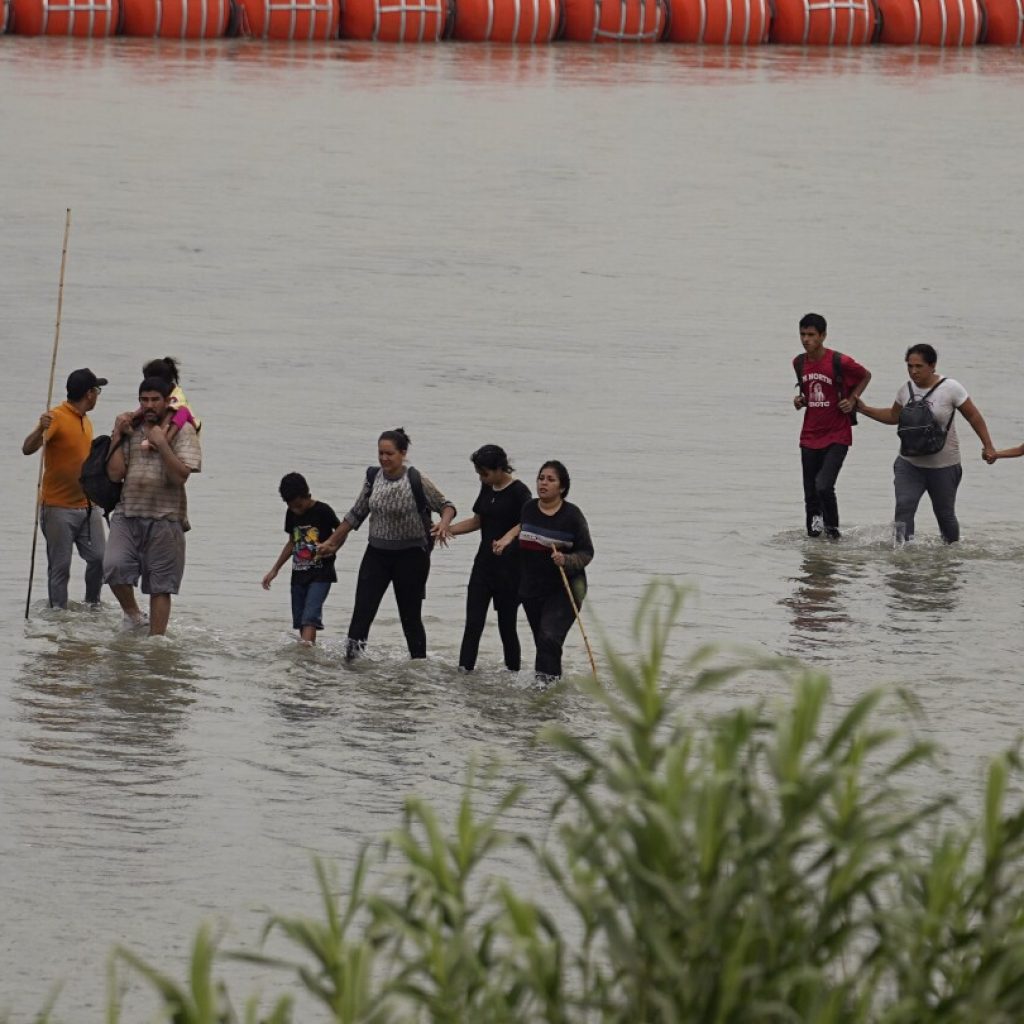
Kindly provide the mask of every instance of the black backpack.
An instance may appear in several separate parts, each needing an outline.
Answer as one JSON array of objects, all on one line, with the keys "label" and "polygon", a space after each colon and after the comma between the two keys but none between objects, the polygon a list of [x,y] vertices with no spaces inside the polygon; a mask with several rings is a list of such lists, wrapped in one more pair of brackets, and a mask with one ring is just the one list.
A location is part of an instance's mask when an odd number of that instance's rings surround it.
[{"label": "black backpack", "polygon": [[[842,386],[841,353],[833,349],[833,385],[837,393],[837,401],[843,399],[844,395]],[[803,371],[806,359],[806,353],[800,353],[794,361],[794,365],[797,381],[797,387],[802,391],[803,379]],[[856,425],[858,421],[855,408],[849,415],[851,425]]]},{"label": "black backpack", "polygon": [[[426,498],[421,475],[415,467],[409,466],[407,471],[410,487],[415,500],[417,508],[423,521],[428,554],[434,549],[434,539],[431,533],[433,522],[430,508]],[[366,482],[368,489],[372,490],[373,484],[380,470],[380,466],[369,466],[366,472]]]},{"label": "black backpack", "polygon": [[80,485],[91,506],[99,507],[103,512],[105,518],[109,518],[110,513],[120,501],[123,483],[111,481],[107,475],[107,464],[112,453],[110,436],[102,435],[93,439],[89,454],[82,465],[80,476]]},{"label": "black backpack", "polygon": [[899,415],[897,430],[901,443],[900,454],[904,456],[924,456],[940,452],[945,444],[949,428],[955,415],[955,408],[944,428],[938,423],[927,400],[946,378],[941,378],[928,392],[915,398],[912,385],[908,383],[909,400],[902,408]]}]

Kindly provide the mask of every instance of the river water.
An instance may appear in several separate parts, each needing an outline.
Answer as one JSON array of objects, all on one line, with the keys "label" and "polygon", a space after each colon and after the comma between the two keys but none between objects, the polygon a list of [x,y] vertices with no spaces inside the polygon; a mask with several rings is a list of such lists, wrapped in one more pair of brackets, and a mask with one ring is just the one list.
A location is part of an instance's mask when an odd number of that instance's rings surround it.
[{"label": "river water", "polygon": [[[839,482],[845,539],[834,546],[804,538],[791,366],[799,316],[812,308],[830,318],[830,342],[870,366],[872,404],[891,404],[910,342],[933,342],[943,371],[965,383],[1001,447],[1024,441],[1021,401],[1024,67],[1019,50],[954,52],[547,48],[201,45],[4,39],[0,48],[4,398],[0,419],[7,442],[0,663],[0,1007],[25,1020],[58,980],[66,1019],[101,1020],[106,950],[119,940],[175,972],[200,921],[224,921],[233,945],[254,945],[264,909],[315,911],[311,850],[349,865],[358,845],[396,825],[403,795],[416,791],[450,812],[471,757],[498,754],[529,792],[513,820],[539,835],[553,787],[550,756],[529,741],[553,717],[586,734],[602,727],[590,704],[573,689],[545,703],[529,680],[501,672],[496,627],[488,628],[476,676],[455,675],[472,539],[435,554],[427,607],[429,662],[409,666],[390,596],[372,632],[373,656],[350,669],[339,655],[363,536],[343,548],[321,648],[303,651],[290,639],[286,574],[269,594],[258,585],[283,543],[279,476],[296,469],[341,513],[354,498],[381,429],[405,425],[414,462],[467,513],[477,490],[468,454],[483,442],[505,445],[526,481],[549,456],[565,461],[596,541],[586,623],[628,651],[632,610],[647,581],[659,574],[700,588],[672,645],[677,658],[707,640],[803,658],[832,672],[840,704],[882,681],[906,685],[927,713],[917,728],[948,748],[933,781],[973,801],[986,758],[1013,740],[1021,725],[1024,461],[985,466],[966,423],[961,546],[943,549],[925,501],[916,548],[894,552],[890,540],[893,430],[865,421]],[[143,360],[168,353],[181,358],[186,390],[204,420],[204,472],[190,481],[189,567],[165,643],[119,632],[119,614],[45,611],[45,557],[40,549],[31,619],[24,621],[36,462],[17,453],[45,402],[64,211],[74,210],[57,377],[86,364],[110,380],[93,418],[102,431],[132,402]],[[755,680],[701,701],[698,710],[771,691]],[[575,634],[566,655],[572,672],[586,671],[585,650]]]}]

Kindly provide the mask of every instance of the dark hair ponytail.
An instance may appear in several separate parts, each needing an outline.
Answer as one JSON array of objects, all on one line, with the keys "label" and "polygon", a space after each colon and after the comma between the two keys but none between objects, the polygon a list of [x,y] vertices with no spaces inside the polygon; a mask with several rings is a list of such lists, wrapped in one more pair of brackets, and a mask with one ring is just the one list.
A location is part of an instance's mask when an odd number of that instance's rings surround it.
[{"label": "dark hair ponytail", "polygon": [[142,367],[143,378],[159,377],[167,381],[172,385],[179,385],[179,367],[177,361],[172,357],[167,356],[150,361]]},{"label": "dark hair ponytail", "polygon": [[477,469],[497,470],[509,473],[513,473],[513,468],[509,463],[508,457],[504,449],[497,445],[488,444],[481,447],[472,453],[470,457],[473,464]]},{"label": "dark hair ponytail", "polygon": [[405,453],[408,449],[411,443],[411,439],[402,427],[391,430],[385,430],[380,436],[378,441],[388,441],[392,443],[398,451]]}]

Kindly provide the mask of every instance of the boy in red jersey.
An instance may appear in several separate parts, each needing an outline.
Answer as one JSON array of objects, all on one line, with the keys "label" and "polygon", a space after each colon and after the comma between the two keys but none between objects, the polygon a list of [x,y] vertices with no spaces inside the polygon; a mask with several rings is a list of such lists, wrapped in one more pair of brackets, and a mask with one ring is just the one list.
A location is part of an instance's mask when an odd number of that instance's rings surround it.
[{"label": "boy in red jersey", "polygon": [[870,371],[850,357],[825,347],[827,322],[820,314],[809,313],[799,321],[799,331],[804,353],[793,359],[799,392],[793,401],[795,409],[805,409],[800,441],[807,534],[813,537],[824,535],[831,539],[839,539],[839,517],[835,487],[838,475],[852,441],[852,418],[859,397],[871,379]]}]

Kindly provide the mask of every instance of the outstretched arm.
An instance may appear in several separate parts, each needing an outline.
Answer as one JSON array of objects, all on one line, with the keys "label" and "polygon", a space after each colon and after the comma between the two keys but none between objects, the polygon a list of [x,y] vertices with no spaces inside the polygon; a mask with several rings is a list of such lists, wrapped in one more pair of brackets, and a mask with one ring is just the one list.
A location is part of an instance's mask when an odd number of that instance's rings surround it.
[{"label": "outstretched arm", "polygon": [[869,407],[863,401],[858,398],[856,405],[857,411],[871,419],[884,424],[891,425],[896,425],[899,421],[899,416],[902,406],[899,402],[894,402],[891,408]]},{"label": "outstretched arm", "polygon": [[999,459],[1006,458],[1014,458],[1024,456],[1024,443],[1017,446],[1005,449],[991,451],[988,455],[983,454],[984,460],[990,465]]},{"label": "outstretched arm", "polygon": [[478,515],[473,516],[451,525],[448,532],[452,536],[456,536],[478,531],[481,527],[481,521]]},{"label": "outstretched arm", "polygon": [[983,458],[989,459],[996,450],[991,438],[984,418],[972,400],[968,398],[958,409],[964,416],[983,444]]},{"label": "outstretched arm", "polygon": [[348,534],[353,530],[353,526],[347,519],[343,519],[339,525],[325,541],[317,545],[316,552],[317,557],[323,557],[333,555],[343,545]]}]

